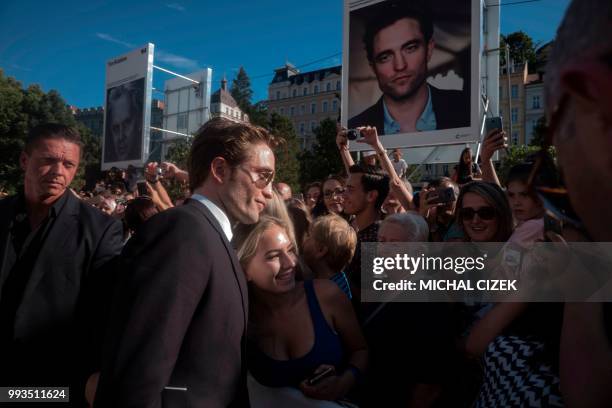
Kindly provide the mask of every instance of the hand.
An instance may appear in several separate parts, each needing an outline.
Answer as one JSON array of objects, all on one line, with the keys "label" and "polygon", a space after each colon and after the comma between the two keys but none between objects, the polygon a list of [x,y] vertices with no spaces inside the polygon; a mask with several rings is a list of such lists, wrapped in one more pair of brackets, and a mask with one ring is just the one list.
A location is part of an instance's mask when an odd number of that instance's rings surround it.
[{"label": "hand", "polygon": [[158,171],[157,173],[158,163],[156,162],[150,162],[146,164],[144,171],[145,178],[148,182],[153,183],[157,182],[158,180]]},{"label": "hand", "polygon": [[361,127],[357,128],[360,132],[362,139],[357,140],[358,143],[365,143],[369,145],[378,153],[384,151],[384,147],[382,145],[378,136],[376,127],[366,126],[368,127]]},{"label": "hand", "polygon": [[347,138],[347,129],[343,127],[341,127],[338,123],[337,127],[336,144],[338,148],[340,151],[349,149],[349,142]]},{"label": "hand", "polygon": [[494,129],[488,133],[483,142],[482,147],[481,154],[481,158],[483,162],[491,160],[492,157],[495,152],[496,151],[507,147],[506,140],[507,142],[506,133],[499,129]]},{"label": "hand", "polygon": [[[336,375],[335,368],[334,373],[329,376],[324,378],[314,385],[308,385],[306,379],[298,386],[305,396],[313,399],[335,401],[346,395],[350,387],[345,377]],[[329,367],[333,368],[333,366],[322,364],[315,370],[314,375]]]},{"label": "hand", "polygon": [[146,182],[147,192],[147,194],[151,199],[156,206],[160,211],[162,211],[167,208],[166,207],[162,201],[158,192],[151,186],[149,182]]},{"label": "hand", "polygon": [[180,171],[178,167],[174,164],[170,162],[162,162],[160,166],[164,172],[164,177],[167,178],[174,178],[179,171]]}]

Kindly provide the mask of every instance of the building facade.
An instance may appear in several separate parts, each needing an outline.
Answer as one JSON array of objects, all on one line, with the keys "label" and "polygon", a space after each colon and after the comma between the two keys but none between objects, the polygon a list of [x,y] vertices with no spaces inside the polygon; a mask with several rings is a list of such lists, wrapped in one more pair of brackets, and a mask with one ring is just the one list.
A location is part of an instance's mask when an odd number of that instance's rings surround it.
[{"label": "building facade", "polygon": [[101,139],[103,134],[104,124],[104,109],[101,105],[100,107],[96,107],[80,109],[77,109],[73,111],[76,120],[81,123],[92,132],[93,135]]},{"label": "building facade", "polygon": [[238,122],[249,122],[249,118],[247,114],[242,111],[229,91],[227,87],[227,80],[224,78],[221,82],[221,88],[211,95],[211,117],[223,117],[223,118]]},{"label": "building facade", "polygon": [[[538,74],[528,74],[528,66],[525,62],[524,64],[511,64],[509,68],[509,73],[507,67],[501,67],[500,71],[499,110],[503,120],[503,127],[507,134],[509,144],[516,145],[526,144],[527,136],[525,112],[526,96],[526,85],[531,82],[537,80]],[[509,77],[510,86],[508,88],[508,75]]]},{"label": "building facade", "polygon": [[[203,70],[192,73],[185,76],[195,81],[199,82],[200,86],[180,77],[169,79],[164,84],[165,104],[166,108],[163,117],[163,129],[184,134],[192,134],[196,132],[202,124],[209,120],[209,116],[212,73],[212,69],[208,68]],[[165,133],[164,138],[171,138],[176,136],[169,133]]]},{"label": "building facade", "polygon": [[337,121],[340,113],[341,75],[341,65],[308,72],[302,72],[290,63],[286,63],[283,67],[276,69],[274,77],[268,88],[268,112],[275,113],[288,117],[292,122],[302,149],[311,149],[315,141],[314,130],[323,119],[330,118]]},{"label": "building facade", "polygon": [[544,108],[545,104],[544,97],[544,85],[542,79],[537,80],[529,83],[525,86],[525,124],[526,136],[525,143],[530,144],[532,140],[534,131],[537,126],[539,120],[544,117]]}]

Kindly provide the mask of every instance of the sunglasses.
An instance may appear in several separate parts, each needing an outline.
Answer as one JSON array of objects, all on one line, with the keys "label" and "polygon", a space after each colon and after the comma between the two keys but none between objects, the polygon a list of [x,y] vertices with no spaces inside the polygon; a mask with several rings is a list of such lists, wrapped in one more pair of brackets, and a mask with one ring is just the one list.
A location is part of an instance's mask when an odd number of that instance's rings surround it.
[{"label": "sunglasses", "polygon": [[324,197],[329,199],[335,196],[339,196],[343,194],[344,194],[345,190],[343,189],[336,189],[334,190],[328,190],[324,191]]},{"label": "sunglasses", "polygon": [[258,172],[254,178],[251,171],[241,166],[236,167],[244,172],[248,175],[252,182],[257,188],[262,189],[266,188],[272,181],[274,177],[275,173],[272,171],[266,171]]},{"label": "sunglasses", "polygon": [[488,207],[483,207],[476,209],[469,207],[465,207],[460,209],[460,216],[462,220],[471,221],[477,214],[480,219],[485,221],[492,220],[497,217],[497,213],[493,207],[486,206]]}]

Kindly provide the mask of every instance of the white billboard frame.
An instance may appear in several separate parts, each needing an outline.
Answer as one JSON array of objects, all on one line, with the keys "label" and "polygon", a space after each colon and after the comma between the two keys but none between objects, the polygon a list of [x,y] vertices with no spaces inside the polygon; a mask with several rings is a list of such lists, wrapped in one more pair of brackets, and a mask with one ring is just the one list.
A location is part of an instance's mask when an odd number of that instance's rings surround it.
[{"label": "white billboard frame", "polygon": [[[154,47],[153,43],[148,43],[129,52],[108,60],[106,64],[106,74],[104,104],[105,109],[102,148],[101,167],[103,171],[114,167],[126,169],[130,165],[139,168],[143,167],[149,155],[150,123],[151,111]],[[139,119],[140,129],[140,145],[128,148],[129,157],[109,157],[109,155],[118,156],[119,154],[114,146],[114,140],[110,141],[111,135],[107,133],[109,125],[109,94],[112,90],[123,87],[128,87],[142,79],[144,80],[142,98],[142,114]],[[135,150],[138,147],[138,155],[131,154],[131,150]],[[113,144],[113,149],[111,152],[109,144]]]},{"label": "white billboard frame", "polygon": [[[470,99],[470,125],[466,127],[397,134],[381,135],[381,141],[386,149],[396,148],[426,147],[478,143],[480,139],[481,95],[480,85],[481,73],[481,44],[480,46],[482,4],[481,0],[469,0],[471,13],[470,31],[471,35],[470,58],[470,87],[469,91]],[[346,127],[349,119],[349,93],[350,12],[390,0],[344,0],[343,23],[343,49],[341,115],[341,124]],[[351,151],[359,151],[368,150],[369,146],[358,143],[353,143],[349,146]]]}]

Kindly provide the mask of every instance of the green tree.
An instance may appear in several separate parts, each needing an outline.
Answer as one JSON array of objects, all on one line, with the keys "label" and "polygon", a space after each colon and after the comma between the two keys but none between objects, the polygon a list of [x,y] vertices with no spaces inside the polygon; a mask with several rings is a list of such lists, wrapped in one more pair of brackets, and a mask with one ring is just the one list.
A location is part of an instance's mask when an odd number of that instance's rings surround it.
[{"label": "green tree", "polygon": [[274,150],[276,162],[276,171],[275,180],[289,184],[294,192],[299,190],[299,163],[297,157],[299,150],[299,144],[291,121],[287,117],[273,113],[269,118],[266,128],[277,138],[281,141],[278,147]]},{"label": "green tree", "polygon": [[99,169],[100,149],[100,143],[85,127],[77,123],[72,113],[58,92],[53,90],[46,93],[37,85],[30,85],[27,89],[23,89],[21,83],[13,78],[5,76],[2,70],[0,70],[0,156],[2,160],[0,164],[0,187],[10,193],[14,193],[22,184],[22,172],[19,166],[19,157],[23,149],[28,132],[37,125],[47,122],[56,122],[76,127],[80,132],[84,143],[81,165],[72,185],[73,188],[80,188],[84,182],[84,167],[98,163]]},{"label": "green tree", "polygon": [[332,174],[339,174],[344,172],[344,167],[336,145],[336,122],[328,118],[320,122],[319,126],[314,129],[316,140],[311,151],[305,151],[300,154],[300,182],[303,187],[311,182],[323,180]]},{"label": "green tree", "polygon": [[509,171],[511,167],[518,164],[523,163],[528,156],[537,152],[539,148],[534,146],[520,145],[512,145],[508,147],[508,153],[501,159],[498,171],[498,175],[502,184],[506,185],[506,179]]},{"label": "green tree", "polygon": [[247,112],[251,106],[251,100],[253,93],[251,86],[250,80],[243,66],[241,66],[235,78],[233,79],[230,91],[231,94],[236,101],[240,108],[243,112]]},{"label": "green tree", "polygon": [[516,64],[528,62],[530,72],[534,71],[536,67],[536,46],[530,36],[522,31],[518,31],[509,34],[500,36],[500,65],[506,65],[506,46],[509,45],[510,49],[510,59]]}]

